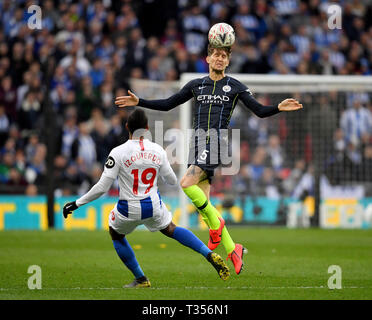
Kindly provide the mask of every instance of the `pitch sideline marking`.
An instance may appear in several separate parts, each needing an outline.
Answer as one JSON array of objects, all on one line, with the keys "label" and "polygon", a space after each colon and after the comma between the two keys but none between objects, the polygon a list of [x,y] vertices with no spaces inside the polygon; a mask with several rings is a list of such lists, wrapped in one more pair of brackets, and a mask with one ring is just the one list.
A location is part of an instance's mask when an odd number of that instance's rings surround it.
[{"label": "pitch sideline marking", "polygon": [[[226,288],[220,287],[159,287],[145,288],[148,290],[184,290],[182,289],[191,290],[211,290],[220,289],[218,290],[225,289],[233,290],[250,289],[327,289],[328,291],[328,287],[324,286],[311,286],[289,287],[254,287],[244,286],[242,287],[224,287]],[[84,288],[80,287],[62,288],[50,288],[46,287],[35,291],[50,290],[121,290],[125,289],[121,287],[90,287]],[[342,289],[372,289],[372,287],[364,287],[351,286],[347,287],[342,287]],[[9,291],[24,290],[23,288],[0,288],[0,291]],[[143,288],[138,288],[141,289]]]}]

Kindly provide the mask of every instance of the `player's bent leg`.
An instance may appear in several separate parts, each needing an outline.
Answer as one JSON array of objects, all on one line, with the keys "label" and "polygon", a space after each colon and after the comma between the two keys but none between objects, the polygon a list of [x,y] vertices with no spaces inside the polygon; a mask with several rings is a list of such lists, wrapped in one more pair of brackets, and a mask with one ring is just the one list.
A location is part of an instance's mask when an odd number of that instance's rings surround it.
[{"label": "player's bent leg", "polygon": [[136,258],[133,250],[124,235],[117,233],[110,225],[109,232],[111,236],[113,243],[115,249],[119,257],[126,266],[133,274],[135,276],[135,280],[131,283],[125,286],[125,288],[134,287],[149,287],[152,285],[148,279],[144,274]]},{"label": "player's bent leg", "polygon": [[160,231],[165,235],[176,240],[183,245],[188,247],[201,254],[205,257],[207,258],[208,255],[211,251],[204,243],[189,230],[175,225],[172,221],[165,229],[161,230]]},{"label": "player's bent leg", "polygon": [[[190,166],[187,171],[185,175],[181,178],[180,185],[182,188],[184,190],[189,187],[197,184],[202,180],[205,178],[206,174],[198,167],[194,166]],[[210,225],[207,214],[206,214],[202,211],[198,210],[198,211],[201,215],[203,220],[207,225],[210,229]],[[188,197],[193,201],[194,205],[195,205],[194,201],[191,199],[189,195],[185,192]]]},{"label": "player's bent leg", "polygon": [[[197,184],[199,187],[204,193],[208,200],[209,202],[210,189],[210,185],[208,179],[205,179]],[[201,215],[202,219],[204,222],[208,227],[210,230],[210,226],[209,221],[206,215],[201,212],[202,211],[197,210]]]},{"label": "player's bent leg", "polygon": [[220,244],[222,237],[222,230],[224,226],[224,220],[218,217],[218,213],[217,209],[213,206],[207,198],[204,193],[197,185],[194,185],[184,189],[184,191],[192,201],[198,210],[200,212],[201,212],[204,220],[208,219],[208,224],[210,228],[209,231],[209,240],[208,247],[213,250]]},{"label": "player's bent leg", "polygon": [[[184,191],[192,201],[202,215],[203,219],[210,228],[209,233],[209,238],[208,247],[212,250],[216,249],[220,243],[222,239],[222,232],[224,228],[225,223],[222,217],[216,208],[210,203],[209,198],[210,185],[206,175],[204,171],[200,168],[196,166],[190,166],[187,173],[184,177],[181,182],[181,186],[184,187]],[[199,176],[199,181],[197,185],[190,185],[191,183],[196,181],[195,176]],[[191,177],[188,181],[187,177]],[[200,174],[201,171],[204,174]]]},{"label": "player's bent leg", "polygon": [[[228,231],[226,226],[224,226],[222,230],[221,237],[221,242],[223,245],[227,254],[229,254],[234,250],[235,246],[235,244],[230,235]],[[210,189],[210,184],[207,178],[204,180],[198,183],[198,186],[201,188],[208,199],[209,201]],[[218,210],[217,209],[217,214],[219,218],[223,218],[222,217]]]},{"label": "player's bent leg", "polygon": [[197,237],[189,230],[181,227],[176,226],[172,221],[165,229],[160,230],[163,234],[176,240],[183,245],[188,247],[201,254],[209,261],[216,270],[221,279],[226,280],[230,277],[230,273],[229,269],[221,257],[216,253],[212,251]]},{"label": "player's bent leg", "polygon": [[181,186],[186,194],[190,199],[196,207],[202,214],[203,218],[207,218],[211,229],[215,230],[219,229],[220,225],[220,221],[217,216],[218,211],[211,204],[201,188],[197,184],[207,178],[206,173],[202,169],[195,165],[191,165],[184,176],[181,180]]}]

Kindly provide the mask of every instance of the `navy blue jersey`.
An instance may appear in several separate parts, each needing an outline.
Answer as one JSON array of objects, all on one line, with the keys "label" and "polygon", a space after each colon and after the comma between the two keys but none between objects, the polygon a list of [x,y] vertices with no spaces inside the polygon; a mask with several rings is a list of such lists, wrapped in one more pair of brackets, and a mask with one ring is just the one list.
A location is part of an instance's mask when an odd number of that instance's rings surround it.
[{"label": "navy blue jersey", "polygon": [[195,106],[193,124],[193,129],[202,129],[207,132],[211,129],[227,129],[236,104],[240,100],[248,108],[259,117],[267,117],[275,114],[279,112],[277,106],[264,106],[255,100],[247,87],[239,81],[229,76],[225,76],[223,79],[216,81],[211,80],[209,76],[196,79],[189,82],[177,93],[167,99],[153,100],[149,100],[139,99],[139,106],[150,109],[164,111],[170,110],[180,105],[193,98],[195,102]]}]

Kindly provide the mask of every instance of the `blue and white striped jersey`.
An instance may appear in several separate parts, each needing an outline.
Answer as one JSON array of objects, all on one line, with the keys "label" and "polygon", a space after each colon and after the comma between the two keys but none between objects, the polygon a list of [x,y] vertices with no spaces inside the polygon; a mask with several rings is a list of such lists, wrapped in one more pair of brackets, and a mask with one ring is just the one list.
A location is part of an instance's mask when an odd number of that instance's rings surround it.
[{"label": "blue and white striped jersey", "polygon": [[170,165],[165,151],[161,146],[146,139],[139,140],[129,140],[125,143],[113,149],[110,153],[105,165],[103,176],[114,179],[118,178],[118,182],[120,191],[117,207],[118,211],[125,216],[137,219],[145,219],[153,216],[153,210],[161,209],[162,203],[157,184],[160,175],[170,184],[175,184],[177,181],[176,175]]}]

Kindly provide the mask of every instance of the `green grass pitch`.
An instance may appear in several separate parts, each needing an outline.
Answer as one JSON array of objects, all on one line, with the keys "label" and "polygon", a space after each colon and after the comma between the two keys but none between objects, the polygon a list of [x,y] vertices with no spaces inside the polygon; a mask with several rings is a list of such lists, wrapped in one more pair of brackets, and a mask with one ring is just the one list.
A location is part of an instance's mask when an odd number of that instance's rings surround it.
[{"label": "green grass pitch", "polygon": [[[300,299],[372,299],[372,230],[339,230],[268,228],[229,227],[230,233],[235,241],[243,244],[250,251],[244,256],[245,268],[239,276],[235,274],[232,264],[228,262],[232,275],[228,281],[221,281],[212,266],[200,255],[161,234],[138,230],[128,236],[128,240],[133,247],[144,272],[151,280],[152,288],[140,289],[122,289],[123,285],[132,281],[133,277],[117,256],[108,233],[103,231],[0,231],[0,299],[74,299],[175,300],[182,299],[211,300],[224,299],[228,300]],[[27,272],[29,265],[39,265],[42,271],[42,290],[29,290],[27,284],[30,276]],[[330,290],[327,285],[329,277],[328,268],[332,265],[339,265],[342,270],[342,289]],[[207,231],[194,231],[206,243],[209,235]],[[222,245],[216,251],[226,258]]]}]

